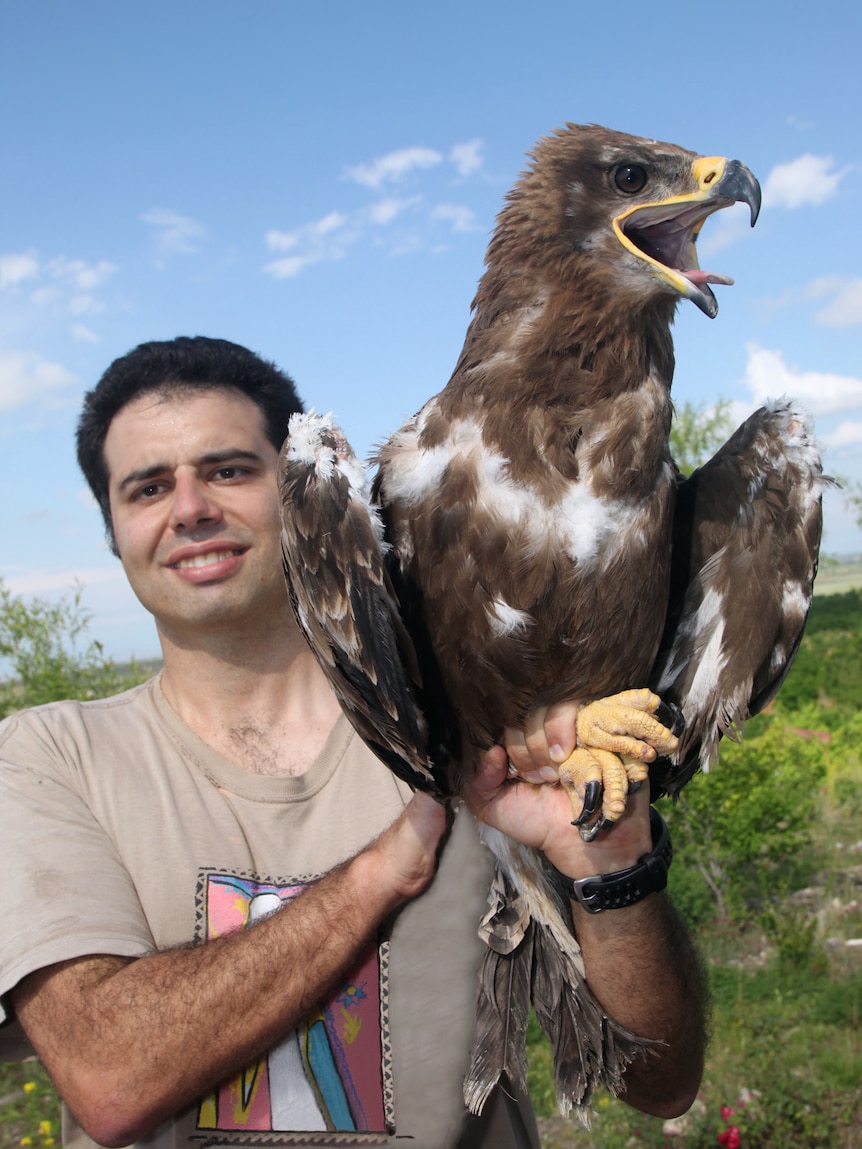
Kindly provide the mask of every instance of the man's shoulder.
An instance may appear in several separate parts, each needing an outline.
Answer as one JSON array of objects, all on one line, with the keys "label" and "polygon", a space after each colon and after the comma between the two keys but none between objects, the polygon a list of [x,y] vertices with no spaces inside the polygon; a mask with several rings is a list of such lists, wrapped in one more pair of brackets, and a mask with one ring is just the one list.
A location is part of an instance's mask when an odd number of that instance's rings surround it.
[{"label": "man's shoulder", "polygon": [[98,738],[101,731],[108,735],[116,726],[121,726],[131,734],[130,724],[152,721],[157,712],[152,698],[156,679],[150,679],[116,695],[98,699],[54,701],[14,712],[0,722],[0,754],[6,746],[19,740],[32,741]]}]

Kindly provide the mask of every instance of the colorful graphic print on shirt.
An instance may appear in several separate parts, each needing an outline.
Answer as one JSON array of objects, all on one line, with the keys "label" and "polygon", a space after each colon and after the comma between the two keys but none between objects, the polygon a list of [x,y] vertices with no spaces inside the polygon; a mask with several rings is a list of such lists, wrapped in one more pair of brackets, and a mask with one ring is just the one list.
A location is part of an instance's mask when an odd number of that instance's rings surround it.
[{"label": "colorful graphic print on shirt", "polygon": [[[198,1104],[197,1129],[202,1132],[292,1131],[392,1132],[391,1069],[388,1054],[385,981],[387,949],[385,945],[371,948],[333,994],[262,1058],[206,1097]],[[197,931],[201,940],[212,940],[248,926],[275,911],[308,888],[305,883],[268,881],[246,874],[203,872],[199,878]]]}]

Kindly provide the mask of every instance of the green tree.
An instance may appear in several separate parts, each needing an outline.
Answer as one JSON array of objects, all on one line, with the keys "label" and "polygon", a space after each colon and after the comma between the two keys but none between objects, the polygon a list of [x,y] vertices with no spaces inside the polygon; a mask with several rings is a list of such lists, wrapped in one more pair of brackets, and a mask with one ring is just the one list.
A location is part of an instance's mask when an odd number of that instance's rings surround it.
[{"label": "green tree", "polygon": [[846,484],[844,498],[845,504],[856,516],[857,525],[862,529],[862,483],[853,482]]},{"label": "green tree", "polygon": [[680,406],[676,406],[670,434],[671,451],[677,465],[684,474],[689,474],[711,458],[735,430],[730,414],[730,401],[719,397],[714,405],[696,404],[686,401]]},{"label": "green tree", "polygon": [[[723,739],[720,760],[707,774],[693,779],[667,813],[676,855],[670,873],[670,891],[690,921],[703,920],[713,914],[719,918],[742,916],[780,895],[807,883],[817,864],[812,844],[812,807],[826,775],[825,744],[812,732],[776,720],[768,724],[757,718],[742,744]],[[759,724],[763,732],[751,737]]]},{"label": "green tree", "polygon": [[778,696],[778,703],[784,710],[795,710],[817,700],[827,709],[837,707],[845,713],[857,712],[862,694],[862,591],[854,589],[847,592],[814,597],[800,648],[788,676]]},{"label": "green tree", "polygon": [[145,676],[133,662],[128,668],[119,668],[106,656],[100,642],[85,638],[90,619],[82,607],[80,586],[56,603],[35,597],[26,600],[13,594],[0,580],[0,664],[4,669],[4,677],[0,684],[0,717],[22,708],[65,698],[86,699],[109,696],[140,681]]}]

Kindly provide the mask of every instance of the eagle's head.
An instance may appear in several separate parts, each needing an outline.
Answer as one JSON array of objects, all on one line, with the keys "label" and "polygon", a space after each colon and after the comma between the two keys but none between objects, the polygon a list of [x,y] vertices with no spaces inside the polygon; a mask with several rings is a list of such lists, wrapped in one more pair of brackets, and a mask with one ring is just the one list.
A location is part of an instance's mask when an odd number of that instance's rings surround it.
[{"label": "eagle's head", "polygon": [[709,215],[740,200],[749,205],[752,227],[759,212],[761,197],[759,184],[748,168],[737,160],[700,156],[677,146],[615,132],[599,126],[569,124],[537,143],[532,153],[532,164],[514,187],[499,222],[504,236],[510,237],[522,224],[546,267],[549,244],[556,249],[561,276],[566,277],[569,257],[578,257],[578,276],[594,267],[599,275],[611,276],[612,291],[617,300],[645,301],[657,295],[689,298],[710,317],[716,316],[718,305],[709,283],[732,284],[731,278],[700,269],[696,249],[697,236]]}]

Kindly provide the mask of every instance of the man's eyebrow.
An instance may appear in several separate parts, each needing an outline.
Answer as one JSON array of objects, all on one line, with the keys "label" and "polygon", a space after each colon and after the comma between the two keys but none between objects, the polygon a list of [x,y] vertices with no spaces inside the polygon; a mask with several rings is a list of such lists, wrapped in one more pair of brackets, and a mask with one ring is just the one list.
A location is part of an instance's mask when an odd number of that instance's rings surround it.
[{"label": "man's eyebrow", "polygon": [[[242,460],[259,464],[263,462],[262,456],[256,452],[238,447],[209,452],[199,457],[196,461],[195,466],[209,466],[229,463]],[[136,483],[153,479],[171,469],[169,463],[156,463],[149,466],[132,471],[119,483],[118,487],[121,491]]]}]

